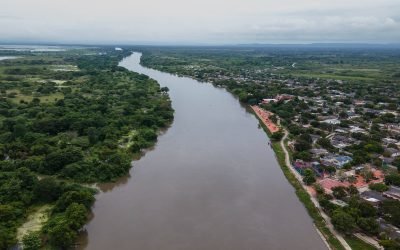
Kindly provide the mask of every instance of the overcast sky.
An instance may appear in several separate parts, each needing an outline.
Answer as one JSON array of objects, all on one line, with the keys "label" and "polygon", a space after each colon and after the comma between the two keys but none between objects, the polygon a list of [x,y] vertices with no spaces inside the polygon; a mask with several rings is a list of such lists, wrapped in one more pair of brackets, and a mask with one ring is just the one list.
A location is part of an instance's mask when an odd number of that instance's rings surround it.
[{"label": "overcast sky", "polygon": [[39,41],[81,43],[125,43],[146,44],[150,43],[189,44],[285,43],[338,42],[400,43],[400,0],[0,0],[0,42],[15,41]]}]

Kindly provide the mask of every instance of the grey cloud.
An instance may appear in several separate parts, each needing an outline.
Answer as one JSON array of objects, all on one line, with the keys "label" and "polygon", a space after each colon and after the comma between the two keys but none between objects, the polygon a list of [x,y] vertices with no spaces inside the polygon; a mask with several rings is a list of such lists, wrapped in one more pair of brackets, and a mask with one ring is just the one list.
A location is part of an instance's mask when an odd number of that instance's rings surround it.
[{"label": "grey cloud", "polygon": [[112,42],[149,43],[231,43],[254,42],[264,43],[273,42],[320,42],[343,41],[372,42],[400,42],[400,0],[334,0],[282,0],[278,1],[268,0],[168,0],[129,1],[125,0],[87,0],[83,1],[73,0],[40,0],[36,1],[26,0],[2,0],[7,2],[0,11],[0,39],[15,40],[28,39],[33,40],[65,42],[102,43]]}]

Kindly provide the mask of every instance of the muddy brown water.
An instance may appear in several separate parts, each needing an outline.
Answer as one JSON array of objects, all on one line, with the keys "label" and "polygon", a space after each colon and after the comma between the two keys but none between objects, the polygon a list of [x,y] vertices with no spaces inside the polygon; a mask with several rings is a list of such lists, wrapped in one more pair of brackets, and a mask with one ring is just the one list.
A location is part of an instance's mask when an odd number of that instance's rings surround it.
[{"label": "muddy brown water", "polygon": [[93,217],[85,227],[86,232],[80,239],[80,249],[101,250],[115,249],[160,250],[251,250],[276,249],[326,249],[305,209],[296,196],[293,188],[285,178],[268,143],[269,139],[258,125],[258,120],[229,93],[210,84],[146,68],[139,65],[141,54],[135,53],[122,61],[120,65],[130,70],[148,75],[170,89],[170,95],[176,118],[171,126],[159,139],[157,145],[139,160],[135,161],[129,175],[117,183],[104,185],[93,208]]}]

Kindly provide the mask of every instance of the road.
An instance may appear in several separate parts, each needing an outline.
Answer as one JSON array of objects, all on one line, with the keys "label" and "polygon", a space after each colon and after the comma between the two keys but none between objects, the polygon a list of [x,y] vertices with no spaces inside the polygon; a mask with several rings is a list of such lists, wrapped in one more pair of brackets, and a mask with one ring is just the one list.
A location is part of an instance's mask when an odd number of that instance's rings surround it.
[{"label": "road", "polygon": [[[325,214],[325,213],[320,206],[317,200],[311,194],[310,197],[311,200],[319,211],[325,222],[328,228],[335,237],[339,240],[342,245],[346,250],[350,250],[352,249],[341,235],[334,229],[333,225],[330,220],[329,216]],[[304,189],[307,190],[307,186],[303,183],[302,178],[302,176],[293,168],[291,163],[289,154],[285,145],[285,139],[286,141],[288,135],[288,131],[285,129],[283,129],[284,133],[284,135],[281,140],[280,144],[285,154],[285,163],[291,171],[299,181]],[[323,239],[327,245],[329,249],[331,249],[324,236]],[[322,233],[317,229],[320,235],[321,234],[322,236]],[[278,124],[280,124],[280,120],[278,120]]]}]

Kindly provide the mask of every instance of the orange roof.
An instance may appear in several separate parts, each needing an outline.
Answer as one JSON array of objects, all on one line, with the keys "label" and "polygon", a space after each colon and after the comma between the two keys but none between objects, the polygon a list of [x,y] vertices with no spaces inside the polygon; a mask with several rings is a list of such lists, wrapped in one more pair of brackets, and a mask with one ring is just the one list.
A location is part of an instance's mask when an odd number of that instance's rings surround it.
[{"label": "orange roof", "polygon": [[348,187],[349,185],[349,184],[345,182],[341,182],[330,178],[326,178],[319,181],[319,184],[326,190],[330,190],[335,187],[339,186]]},{"label": "orange roof", "polygon": [[269,118],[272,114],[271,112],[267,111],[264,110],[257,106],[251,106],[251,107],[255,112],[257,116],[261,119],[264,124],[272,134],[276,132],[280,130],[279,129],[276,124],[273,123]]}]

